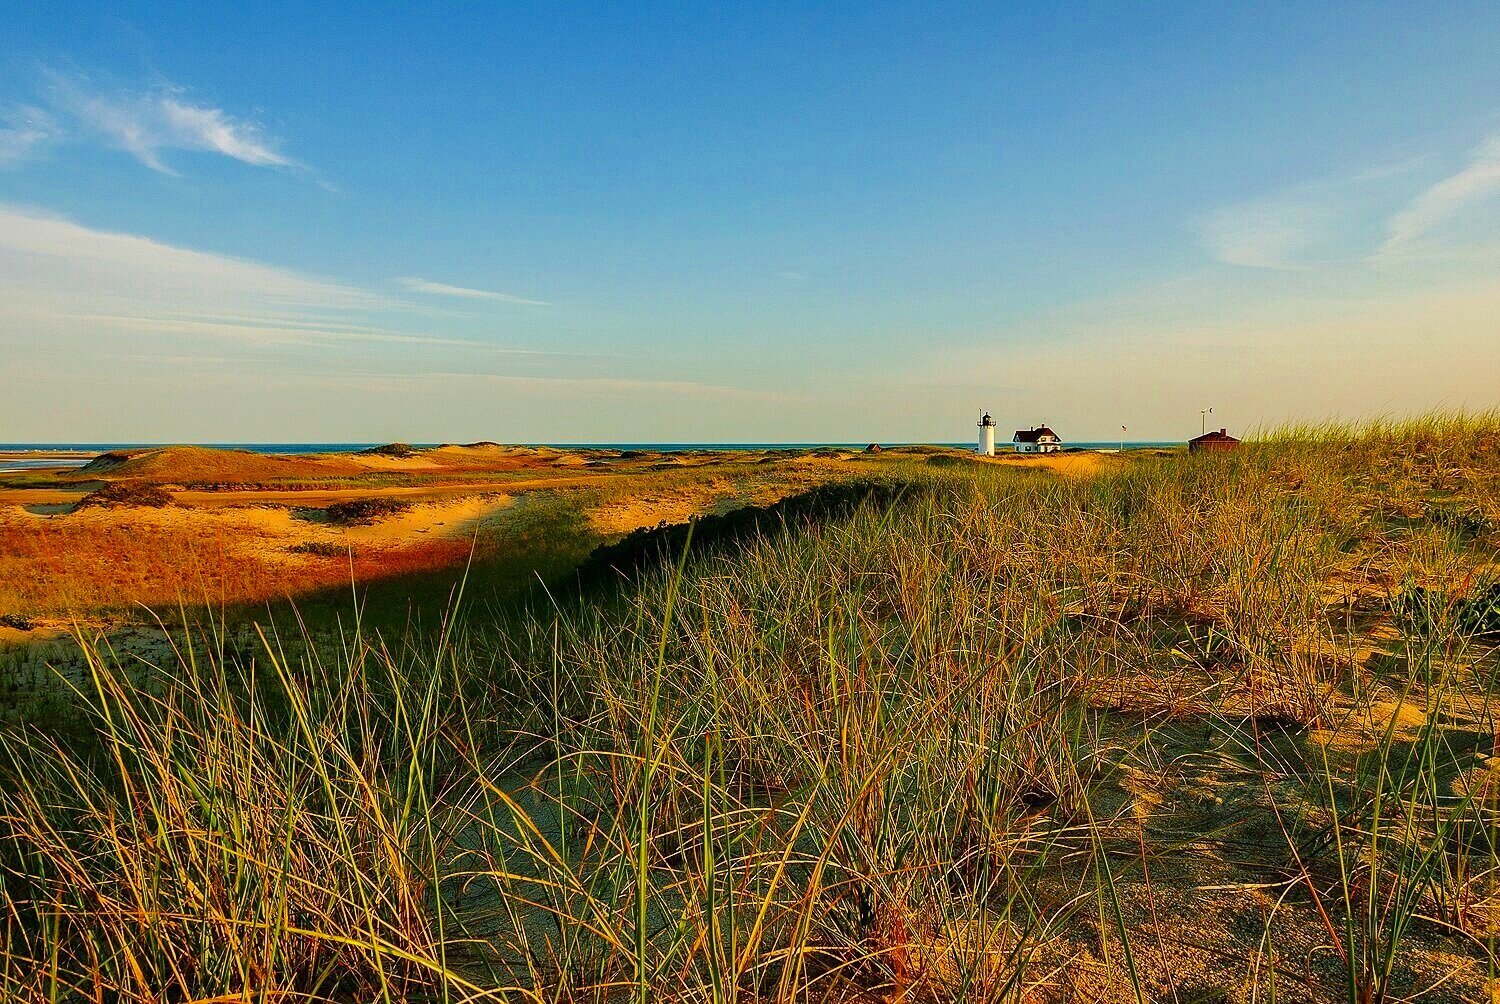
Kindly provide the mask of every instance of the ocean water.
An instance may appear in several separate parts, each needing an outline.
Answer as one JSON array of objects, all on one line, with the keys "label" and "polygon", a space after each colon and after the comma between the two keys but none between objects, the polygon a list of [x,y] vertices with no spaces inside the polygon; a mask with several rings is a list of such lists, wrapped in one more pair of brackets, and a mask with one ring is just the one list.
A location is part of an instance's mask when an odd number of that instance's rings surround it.
[{"label": "ocean water", "polygon": [[79,467],[87,463],[89,458],[74,458],[42,460],[25,458],[27,459],[0,459],[0,473],[6,473],[40,468]]}]

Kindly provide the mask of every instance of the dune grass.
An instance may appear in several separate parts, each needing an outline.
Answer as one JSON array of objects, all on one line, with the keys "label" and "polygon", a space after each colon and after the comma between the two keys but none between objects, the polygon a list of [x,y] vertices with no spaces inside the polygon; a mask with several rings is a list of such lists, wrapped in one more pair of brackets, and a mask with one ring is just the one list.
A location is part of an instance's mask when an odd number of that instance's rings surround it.
[{"label": "dune grass", "polygon": [[212,631],[143,673],[85,639],[90,671],[76,698],[93,741],[63,740],[24,724],[0,733],[0,905],[5,911],[0,998],[22,1000],[660,1001],[1477,1000],[1494,991],[1500,930],[1500,759],[1489,599],[1497,573],[1493,483],[1500,466],[1500,422],[1492,416],[1373,427],[1283,430],[1230,455],[1147,457],[1082,480],[993,465],[902,467],[903,495],[701,554],[690,549],[618,586],[507,615],[459,611],[433,636],[389,640],[353,620],[333,646],[284,645],[271,633],[253,659],[234,656]]}]

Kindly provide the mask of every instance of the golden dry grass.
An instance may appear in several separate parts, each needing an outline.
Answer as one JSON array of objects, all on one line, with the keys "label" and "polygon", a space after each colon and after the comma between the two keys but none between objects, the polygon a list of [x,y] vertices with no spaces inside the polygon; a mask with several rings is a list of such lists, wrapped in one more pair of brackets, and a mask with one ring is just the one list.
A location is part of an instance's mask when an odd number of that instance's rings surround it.
[{"label": "golden dry grass", "polygon": [[[41,518],[15,510],[0,511],[0,608],[43,619],[126,611],[140,605],[159,608],[233,605],[285,598],[348,584],[352,578],[364,582],[437,568],[461,566],[470,546],[462,536],[379,540],[371,535],[334,533],[315,525],[298,526],[285,511],[227,510],[204,512],[182,509],[78,512],[62,518]],[[311,540],[348,546],[353,560],[297,554],[290,549]]]},{"label": "golden dry grass", "polygon": [[[84,495],[84,488],[0,488],[0,613],[60,623],[74,616],[97,617],[148,607],[240,605],[308,595],[336,587],[448,570],[457,578],[486,517],[521,493],[573,491],[581,521],[603,540],[664,521],[679,521],[721,505],[760,504],[849,473],[834,462],[791,456],[760,465],[757,457],[620,458],[593,453],[481,445],[436,447],[405,456],[380,455],[276,456],[192,447],[163,448],[102,460],[97,467],[64,478],[105,480],[113,491],[169,484],[173,507],[156,509],[128,506],[71,509]],[[318,521],[318,512],[332,505],[372,499],[401,502],[407,509],[367,527],[335,528]],[[331,487],[374,472],[383,480],[361,487]],[[352,562],[327,556],[332,547],[352,552]]]}]

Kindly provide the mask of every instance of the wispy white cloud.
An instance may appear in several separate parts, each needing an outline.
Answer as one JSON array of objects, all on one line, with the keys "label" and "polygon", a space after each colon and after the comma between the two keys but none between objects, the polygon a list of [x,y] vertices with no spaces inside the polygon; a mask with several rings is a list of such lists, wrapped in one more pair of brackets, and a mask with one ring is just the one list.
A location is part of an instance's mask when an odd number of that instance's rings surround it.
[{"label": "wispy white cloud", "polygon": [[534,306],[551,306],[550,302],[524,298],[509,294],[436,282],[417,277],[404,277],[397,280],[399,284],[411,291],[424,294],[471,299],[478,299]]},{"label": "wispy white cloud", "polygon": [[[308,319],[270,315],[264,318],[222,317],[181,317],[162,314],[125,315],[97,312],[56,315],[58,320],[71,321],[95,329],[228,340],[246,345],[315,347],[360,344],[382,344],[491,350],[491,346],[479,341],[332,323],[317,323]],[[495,349],[495,351],[534,354],[525,350]]]},{"label": "wispy white cloud", "polygon": [[1216,259],[1228,264],[1259,268],[1283,269],[1297,267],[1295,259],[1316,241],[1329,225],[1333,214],[1327,206],[1311,198],[1286,195],[1252,201],[1224,207],[1210,213],[1197,223],[1203,245]]},{"label": "wispy white cloud", "polygon": [[460,360],[466,365],[485,357],[602,358],[609,353],[503,345],[483,332],[434,333],[430,328],[442,312],[367,289],[256,262],[171,245],[136,235],[100,230],[36,210],[0,203],[0,347],[33,352],[48,344],[59,369],[68,369],[66,344],[92,353],[126,347],[178,355],[198,344],[211,356],[230,344],[273,360],[301,359],[306,364],[326,365],[332,354],[359,351],[376,363],[423,353],[422,358]]},{"label": "wispy white cloud", "polygon": [[1216,261],[1257,269],[1304,270],[1335,264],[1365,269],[1375,266],[1387,274],[1398,258],[1409,264],[1420,258],[1492,257],[1469,212],[1500,193],[1500,137],[1497,133],[1472,151],[1461,169],[1422,188],[1436,153],[1380,162],[1364,168],[1315,179],[1216,208],[1193,221],[1202,246]]},{"label": "wispy white cloud", "polygon": [[486,343],[389,328],[370,321],[373,314],[405,306],[401,301],[353,286],[255,262],[166,244],[141,236],[96,229],[38,211],[0,204],[0,344],[52,339],[92,346],[234,342],[255,349],[361,345],[491,349]]},{"label": "wispy white cloud", "polygon": [[55,113],[66,118],[70,126],[82,134],[95,136],[133,156],[151,169],[174,176],[177,172],[163,159],[166,151],[179,150],[219,154],[256,167],[295,168],[303,166],[279,150],[258,124],[234,116],[220,108],[192,101],[181,87],[161,87],[145,91],[101,90],[91,86],[88,80],[45,70],[44,98]]},{"label": "wispy white cloud", "polygon": [[51,214],[0,203],[0,288],[52,291],[76,300],[116,297],[186,308],[201,305],[217,310],[239,302],[296,304],[327,309],[369,308],[393,305],[396,301],[362,289],[255,262],[166,244],[141,236],[94,229]]},{"label": "wispy white cloud", "polygon": [[268,145],[255,126],[236,121],[220,109],[187,104],[174,97],[163,97],[159,99],[160,111],[169,128],[169,134],[188,148],[198,148],[215,152],[257,166],[282,167],[293,166],[294,162]]},{"label": "wispy white cloud", "polygon": [[0,167],[14,166],[27,159],[46,143],[57,135],[56,126],[44,111],[33,106],[21,106],[0,111]]},{"label": "wispy white cloud", "polygon": [[1407,249],[1440,225],[1454,218],[1464,209],[1500,193],[1500,134],[1488,138],[1475,149],[1465,167],[1432,185],[1418,195],[1389,220],[1387,238],[1378,251],[1378,256],[1389,256]]}]

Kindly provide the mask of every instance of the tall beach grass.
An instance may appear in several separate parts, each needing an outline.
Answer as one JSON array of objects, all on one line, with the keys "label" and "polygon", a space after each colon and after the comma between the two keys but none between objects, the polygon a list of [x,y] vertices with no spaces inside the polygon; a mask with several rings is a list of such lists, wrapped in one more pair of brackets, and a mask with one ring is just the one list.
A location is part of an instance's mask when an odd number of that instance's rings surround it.
[{"label": "tall beach grass", "polygon": [[1118,459],[1089,479],[990,465],[910,466],[900,496],[764,532],[734,547],[676,552],[627,582],[510,616],[458,611],[435,635],[384,640],[354,620],[341,634],[284,647],[272,630],[252,658],[228,653],[209,631],[143,674],[84,637],[90,673],[75,698],[89,742],[18,724],[0,735],[0,905],[4,908],[0,998],[20,1000],[658,1001],[1481,1000],[1497,974],[1496,818],[1500,784],[1490,603],[1499,542],[1494,507],[1500,421],[1482,416],[1369,427],[1284,429],[1231,455]]}]

